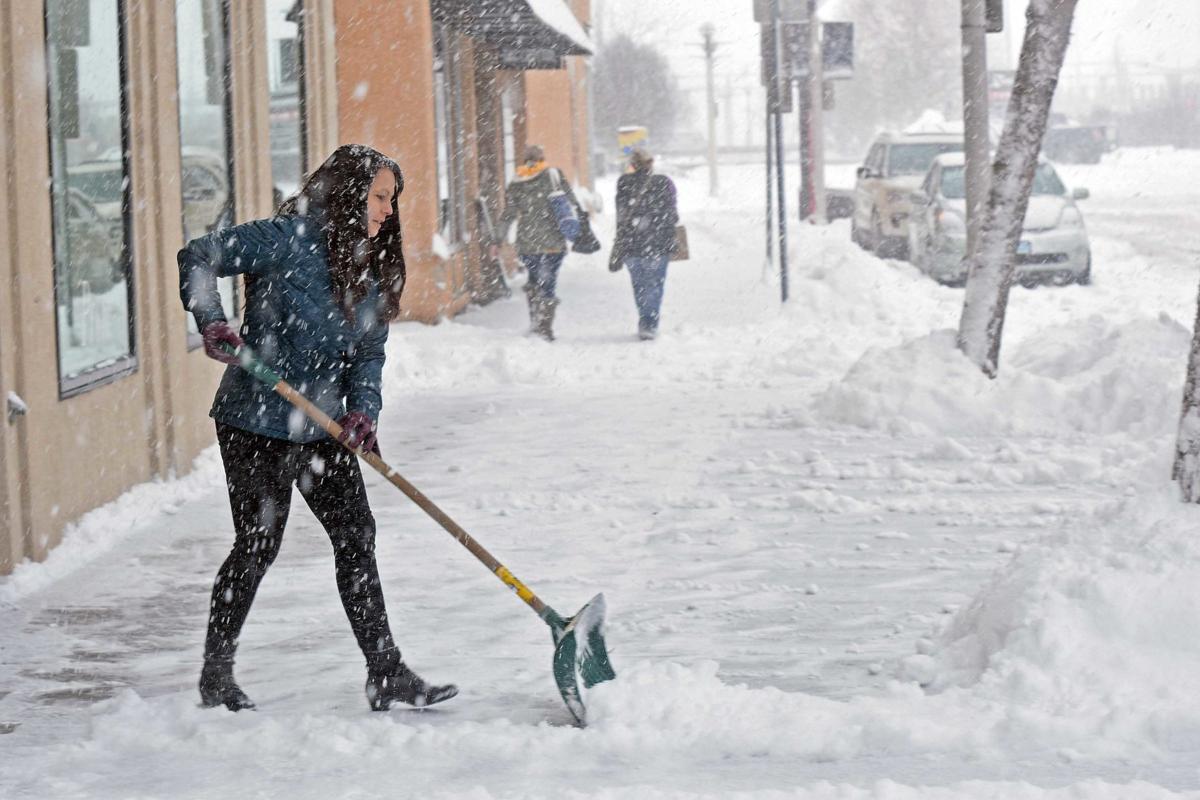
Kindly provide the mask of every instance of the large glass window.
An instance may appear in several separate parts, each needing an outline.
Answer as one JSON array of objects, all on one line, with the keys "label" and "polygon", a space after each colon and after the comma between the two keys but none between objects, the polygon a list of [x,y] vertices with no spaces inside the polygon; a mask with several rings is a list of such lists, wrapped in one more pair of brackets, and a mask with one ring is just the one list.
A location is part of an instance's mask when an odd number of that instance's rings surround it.
[{"label": "large glass window", "polygon": [[274,201],[275,206],[298,189],[304,169],[303,88],[302,0],[265,0],[266,9],[270,103],[270,119],[269,130]]},{"label": "large glass window", "polygon": [[[233,220],[232,168],[230,155],[228,35],[225,0],[176,0],[176,21],[181,152],[182,170],[181,182],[184,242],[231,224]],[[232,319],[236,314],[235,282],[228,278],[218,281],[226,315]],[[196,333],[194,321],[188,314],[189,332]]]},{"label": "large glass window", "polygon": [[122,9],[119,0],[46,0],[46,20],[49,132],[60,391],[66,395],[134,368],[130,266],[126,217],[129,206],[129,186],[125,144],[123,88]]},{"label": "large glass window", "polygon": [[503,132],[503,149],[505,180],[506,184],[514,179],[517,162],[516,145],[516,117],[519,109],[523,107],[523,101],[520,84],[514,80],[510,80],[501,95],[501,108]]},{"label": "large glass window", "polygon": [[434,99],[437,152],[437,172],[439,192],[439,227],[442,238],[450,245],[463,241],[466,228],[465,186],[463,180],[462,102],[459,75],[459,49],[447,27],[434,23]]}]

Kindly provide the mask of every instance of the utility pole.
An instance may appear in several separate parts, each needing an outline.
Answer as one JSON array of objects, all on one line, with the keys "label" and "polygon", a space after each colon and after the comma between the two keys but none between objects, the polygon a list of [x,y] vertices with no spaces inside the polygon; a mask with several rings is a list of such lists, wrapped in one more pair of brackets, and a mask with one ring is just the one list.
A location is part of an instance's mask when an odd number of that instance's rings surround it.
[{"label": "utility pole", "polygon": [[725,79],[725,86],[723,94],[724,100],[725,140],[726,147],[731,148],[736,147],[735,134],[735,125],[734,104],[733,99],[734,95],[731,81],[728,74]]},{"label": "utility pole", "polygon": [[781,288],[781,302],[788,302],[788,269],[785,166],[783,150],[782,115],[781,103],[785,91],[791,92],[790,82],[785,82],[783,78],[782,61],[780,0],[770,0],[770,44],[773,49],[774,73],[768,78],[773,84],[769,97],[773,95],[775,107],[771,109],[774,113],[773,128],[777,189],[776,194],[778,214],[778,223],[777,227]]},{"label": "utility pole", "polygon": [[825,177],[824,115],[825,86],[820,22],[813,7],[810,18],[812,27],[810,39],[810,57],[809,96],[812,101],[810,115],[811,147],[811,161],[813,165],[811,176],[812,205],[809,216],[810,220],[824,225],[827,221]]},{"label": "utility pole", "polygon": [[986,42],[986,0],[962,0],[962,21],[964,137],[965,177],[967,221],[967,258],[972,258],[977,252],[990,183],[990,168],[988,86]]},{"label": "utility pole", "polygon": [[801,220],[807,219],[812,213],[814,195],[812,183],[813,168],[812,151],[812,109],[813,101],[811,81],[811,45],[815,0],[804,0],[804,17],[802,21],[785,25],[791,72],[789,77],[796,80],[798,103],[798,138],[801,179],[798,215]]},{"label": "utility pole", "polygon": [[766,266],[772,266],[774,261],[773,202],[773,189],[772,184],[774,164],[774,147],[773,126],[774,116],[769,99],[766,105],[766,124],[765,131],[766,153],[766,257]]},{"label": "utility pole", "polygon": [[708,154],[710,185],[710,196],[717,196],[719,192],[719,185],[717,161],[717,103],[714,82],[714,63],[717,45],[714,39],[715,29],[711,23],[703,26],[702,31],[704,38],[704,50],[706,63],[707,109],[708,131]]},{"label": "utility pole", "polygon": [[746,129],[744,145],[748,151],[754,146],[755,140],[754,132],[755,128],[754,121],[754,116],[755,106],[751,89],[745,87],[743,94],[744,107],[746,115]]}]

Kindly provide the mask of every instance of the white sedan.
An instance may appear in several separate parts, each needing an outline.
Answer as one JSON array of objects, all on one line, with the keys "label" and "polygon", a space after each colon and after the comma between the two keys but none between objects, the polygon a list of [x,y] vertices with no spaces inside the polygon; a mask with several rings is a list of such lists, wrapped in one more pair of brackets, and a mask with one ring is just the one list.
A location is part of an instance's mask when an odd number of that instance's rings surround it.
[{"label": "white sedan", "polygon": [[[1059,285],[1073,282],[1086,285],[1091,282],[1091,254],[1087,231],[1075,201],[1089,197],[1087,189],[1068,190],[1050,163],[1041,160],[1038,166],[1018,248],[1016,279],[1026,286],[1049,282]],[[913,194],[913,210],[909,227],[910,262],[940,282],[959,286],[965,282],[966,225],[964,159],[962,152],[941,155],[934,160],[921,187]]]}]

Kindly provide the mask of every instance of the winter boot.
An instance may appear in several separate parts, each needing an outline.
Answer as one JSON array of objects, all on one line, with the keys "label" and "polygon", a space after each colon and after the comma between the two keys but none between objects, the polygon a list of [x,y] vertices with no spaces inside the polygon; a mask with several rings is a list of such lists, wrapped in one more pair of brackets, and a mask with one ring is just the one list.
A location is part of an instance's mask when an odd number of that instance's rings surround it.
[{"label": "winter boot", "polygon": [[233,678],[233,657],[206,657],[199,682],[202,707],[211,708],[223,705],[231,711],[237,711],[245,709],[254,709],[255,705],[241,689]]},{"label": "winter boot", "polygon": [[366,695],[372,711],[387,711],[394,701],[399,701],[418,708],[442,702],[457,695],[459,689],[453,684],[436,686],[427,684],[404,664],[398,649],[394,648],[368,657],[367,668],[368,673],[365,688]]},{"label": "winter boot", "polygon": [[539,298],[538,304],[539,308],[538,319],[534,327],[534,333],[549,342],[554,342],[553,326],[556,312],[560,300],[549,298]]},{"label": "winter boot", "polygon": [[537,331],[539,325],[540,315],[540,304],[539,293],[536,284],[531,280],[524,285],[523,290],[527,298],[529,308],[530,322],[530,328],[531,332]]}]

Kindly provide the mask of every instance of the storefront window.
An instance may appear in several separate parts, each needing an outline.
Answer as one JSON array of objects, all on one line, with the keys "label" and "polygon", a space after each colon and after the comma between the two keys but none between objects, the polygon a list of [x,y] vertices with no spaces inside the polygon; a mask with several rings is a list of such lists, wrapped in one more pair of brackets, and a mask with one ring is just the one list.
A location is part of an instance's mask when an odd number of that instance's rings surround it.
[{"label": "storefront window", "polygon": [[129,183],[124,141],[123,62],[121,33],[122,9],[119,0],[46,0],[46,14],[49,131],[60,389],[65,396],[135,368],[127,216],[129,205]]},{"label": "storefront window", "polygon": [[270,121],[269,128],[274,206],[293,194],[298,189],[304,169],[304,142],[302,88],[303,78],[302,15],[302,0],[265,0],[266,9],[270,103]]},{"label": "storefront window", "polygon": [[[176,27],[182,173],[183,232],[185,242],[233,223],[232,167],[230,153],[228,54],[226,9],[224,0],[176,0]],[[218,281],[226,315],[232,319],[236,314],[235,282],[228,278]],[[188,314],[189,333],[196,333],[194,321]]]},{"label": "storefront window", "polygon": [[462,110],[459,86],[458,51],[449,32],[444,26],[434,24],[434,97],[435,111],[437,170],[439,193],[439,227],[442,238],[450,245],[463,241],[465,229],[465,187],[462,182],[463,174]]},{"label": "storefront window", "polygon": [[515,81],[510,81],[501,94],[502,131],[505,178],[506,183],[512,181],[515,176],[516,162],[516,121],[517,109],[523,106],[519,84]]}]

